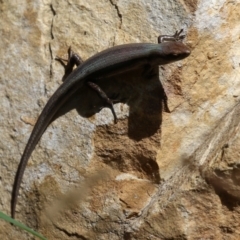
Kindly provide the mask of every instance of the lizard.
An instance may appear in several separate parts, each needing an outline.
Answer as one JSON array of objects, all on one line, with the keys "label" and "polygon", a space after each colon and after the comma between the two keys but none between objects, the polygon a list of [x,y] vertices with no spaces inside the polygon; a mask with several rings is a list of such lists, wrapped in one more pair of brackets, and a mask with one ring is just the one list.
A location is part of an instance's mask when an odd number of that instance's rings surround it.
[{"label": "lizard", "polygon": [[[140,68],[146,68],[150,69],[159,65],[163,65],[184,59],[190,55],[191,51],[182,41],[186,35],[181,35],[182,29],[173,35],[160,35],[158,38],[158,43],[132,43],[115,46],[98,53],[83,62],[81,58],[76,54],[71,52],[70,47],[68,53],[69,55],[68,62],[65,67],[65,75],[63,83],[58,88],[50,98],[43,109],[32,131],[23,153],[16,173],[12,192],[11,207],[11,214],[12,218],[15,218],[15,212],[17,201],[19,191],[25,168],[32,153],[44,132],[50,124],[55,118],[56,113],[71,96],[86,83],[98,92],[101,97],[107,102],[114,116],[115,123],[116,121],[116,115],[113,107],[113,103],[100,88],[96,84],[92,84],[91,79],[110,77],[125,72]],[[64,59],[59,58],[57,59],[61,61]],[[73,70],[74,65],[78,66]]]}]

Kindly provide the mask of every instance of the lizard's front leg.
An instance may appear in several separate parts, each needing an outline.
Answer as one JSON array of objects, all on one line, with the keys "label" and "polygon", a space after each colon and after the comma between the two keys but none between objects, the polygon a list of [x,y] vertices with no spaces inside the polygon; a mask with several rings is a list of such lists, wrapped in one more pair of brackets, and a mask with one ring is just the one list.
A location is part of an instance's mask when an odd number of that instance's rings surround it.
[{"label": "lizard's front leg", "polygon": [[174,35],[160,35],[158,38],[158,42],[159,44],[163,42],[170,41],[182,41],[185,37],[187,35],[181,35],[183,31],[183,29],[179,30],[181,31],[176,31]]}]

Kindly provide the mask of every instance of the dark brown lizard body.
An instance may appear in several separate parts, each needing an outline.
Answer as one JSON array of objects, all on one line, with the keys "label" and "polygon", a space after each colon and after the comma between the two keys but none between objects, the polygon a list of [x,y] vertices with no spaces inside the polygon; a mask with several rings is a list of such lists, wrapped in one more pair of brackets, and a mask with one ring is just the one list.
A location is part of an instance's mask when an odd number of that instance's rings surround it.
[{"label": "dark brown lizard body", "polygon": [[54,118],[55,115],[64,103],[80,88],[87,82],[95,78],[103,77],[107,77],[138,68],[149,66],[153,67],[158,65],[162,65],[177,61],[186,58],[190,53],[190,49],[180,41],[184,37],[180,36],[181,30],[179,33],[169,37],[167,42],[163,42],[159,44],[145,43],[141,43],[127,44],[113,47],[103,51],[91,57],[81,64],[73,71],[68,75],[63,83],[51,97],[45,106],[36,123],[31,134],[19,164],[13,188],[11,207],[11,214],[14,219],[18,194],[24,171],[26,167],[28,160],[41,137],[44,132]]}]

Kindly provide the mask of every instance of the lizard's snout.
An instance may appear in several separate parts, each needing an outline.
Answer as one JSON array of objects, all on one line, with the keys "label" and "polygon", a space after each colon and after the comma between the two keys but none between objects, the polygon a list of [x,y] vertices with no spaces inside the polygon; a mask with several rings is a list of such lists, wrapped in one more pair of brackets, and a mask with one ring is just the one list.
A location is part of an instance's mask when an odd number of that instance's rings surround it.
[{"label": "lizard's snout", "polygon": [[185,52],[186,57],[190,55],[191,53],[191,51],[187,46]]}]

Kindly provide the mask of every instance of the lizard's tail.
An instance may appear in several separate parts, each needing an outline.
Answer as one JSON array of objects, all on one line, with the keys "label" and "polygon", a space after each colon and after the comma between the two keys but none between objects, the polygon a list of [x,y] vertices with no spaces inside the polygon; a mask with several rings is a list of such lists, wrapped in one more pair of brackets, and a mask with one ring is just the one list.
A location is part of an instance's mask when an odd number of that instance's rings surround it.
[{"label": "lizard's tail", "polygon": [[[12,218],[14,218],[18,195],[24,172],[25,169],[29,159],[35,147],[39,141],[46,129],[52,121],[55,115],[61,106],[64,104],[71,94],[73,94],[80,86],[73,88],[67,92],[63,91],[63,83],[58,89],[51,97],[45,106],[36,123],[31,134],[20,161],[15,177],[12,194],[11,205],[11,214]],[[62,93],[64,92],[64,96]]]}]

